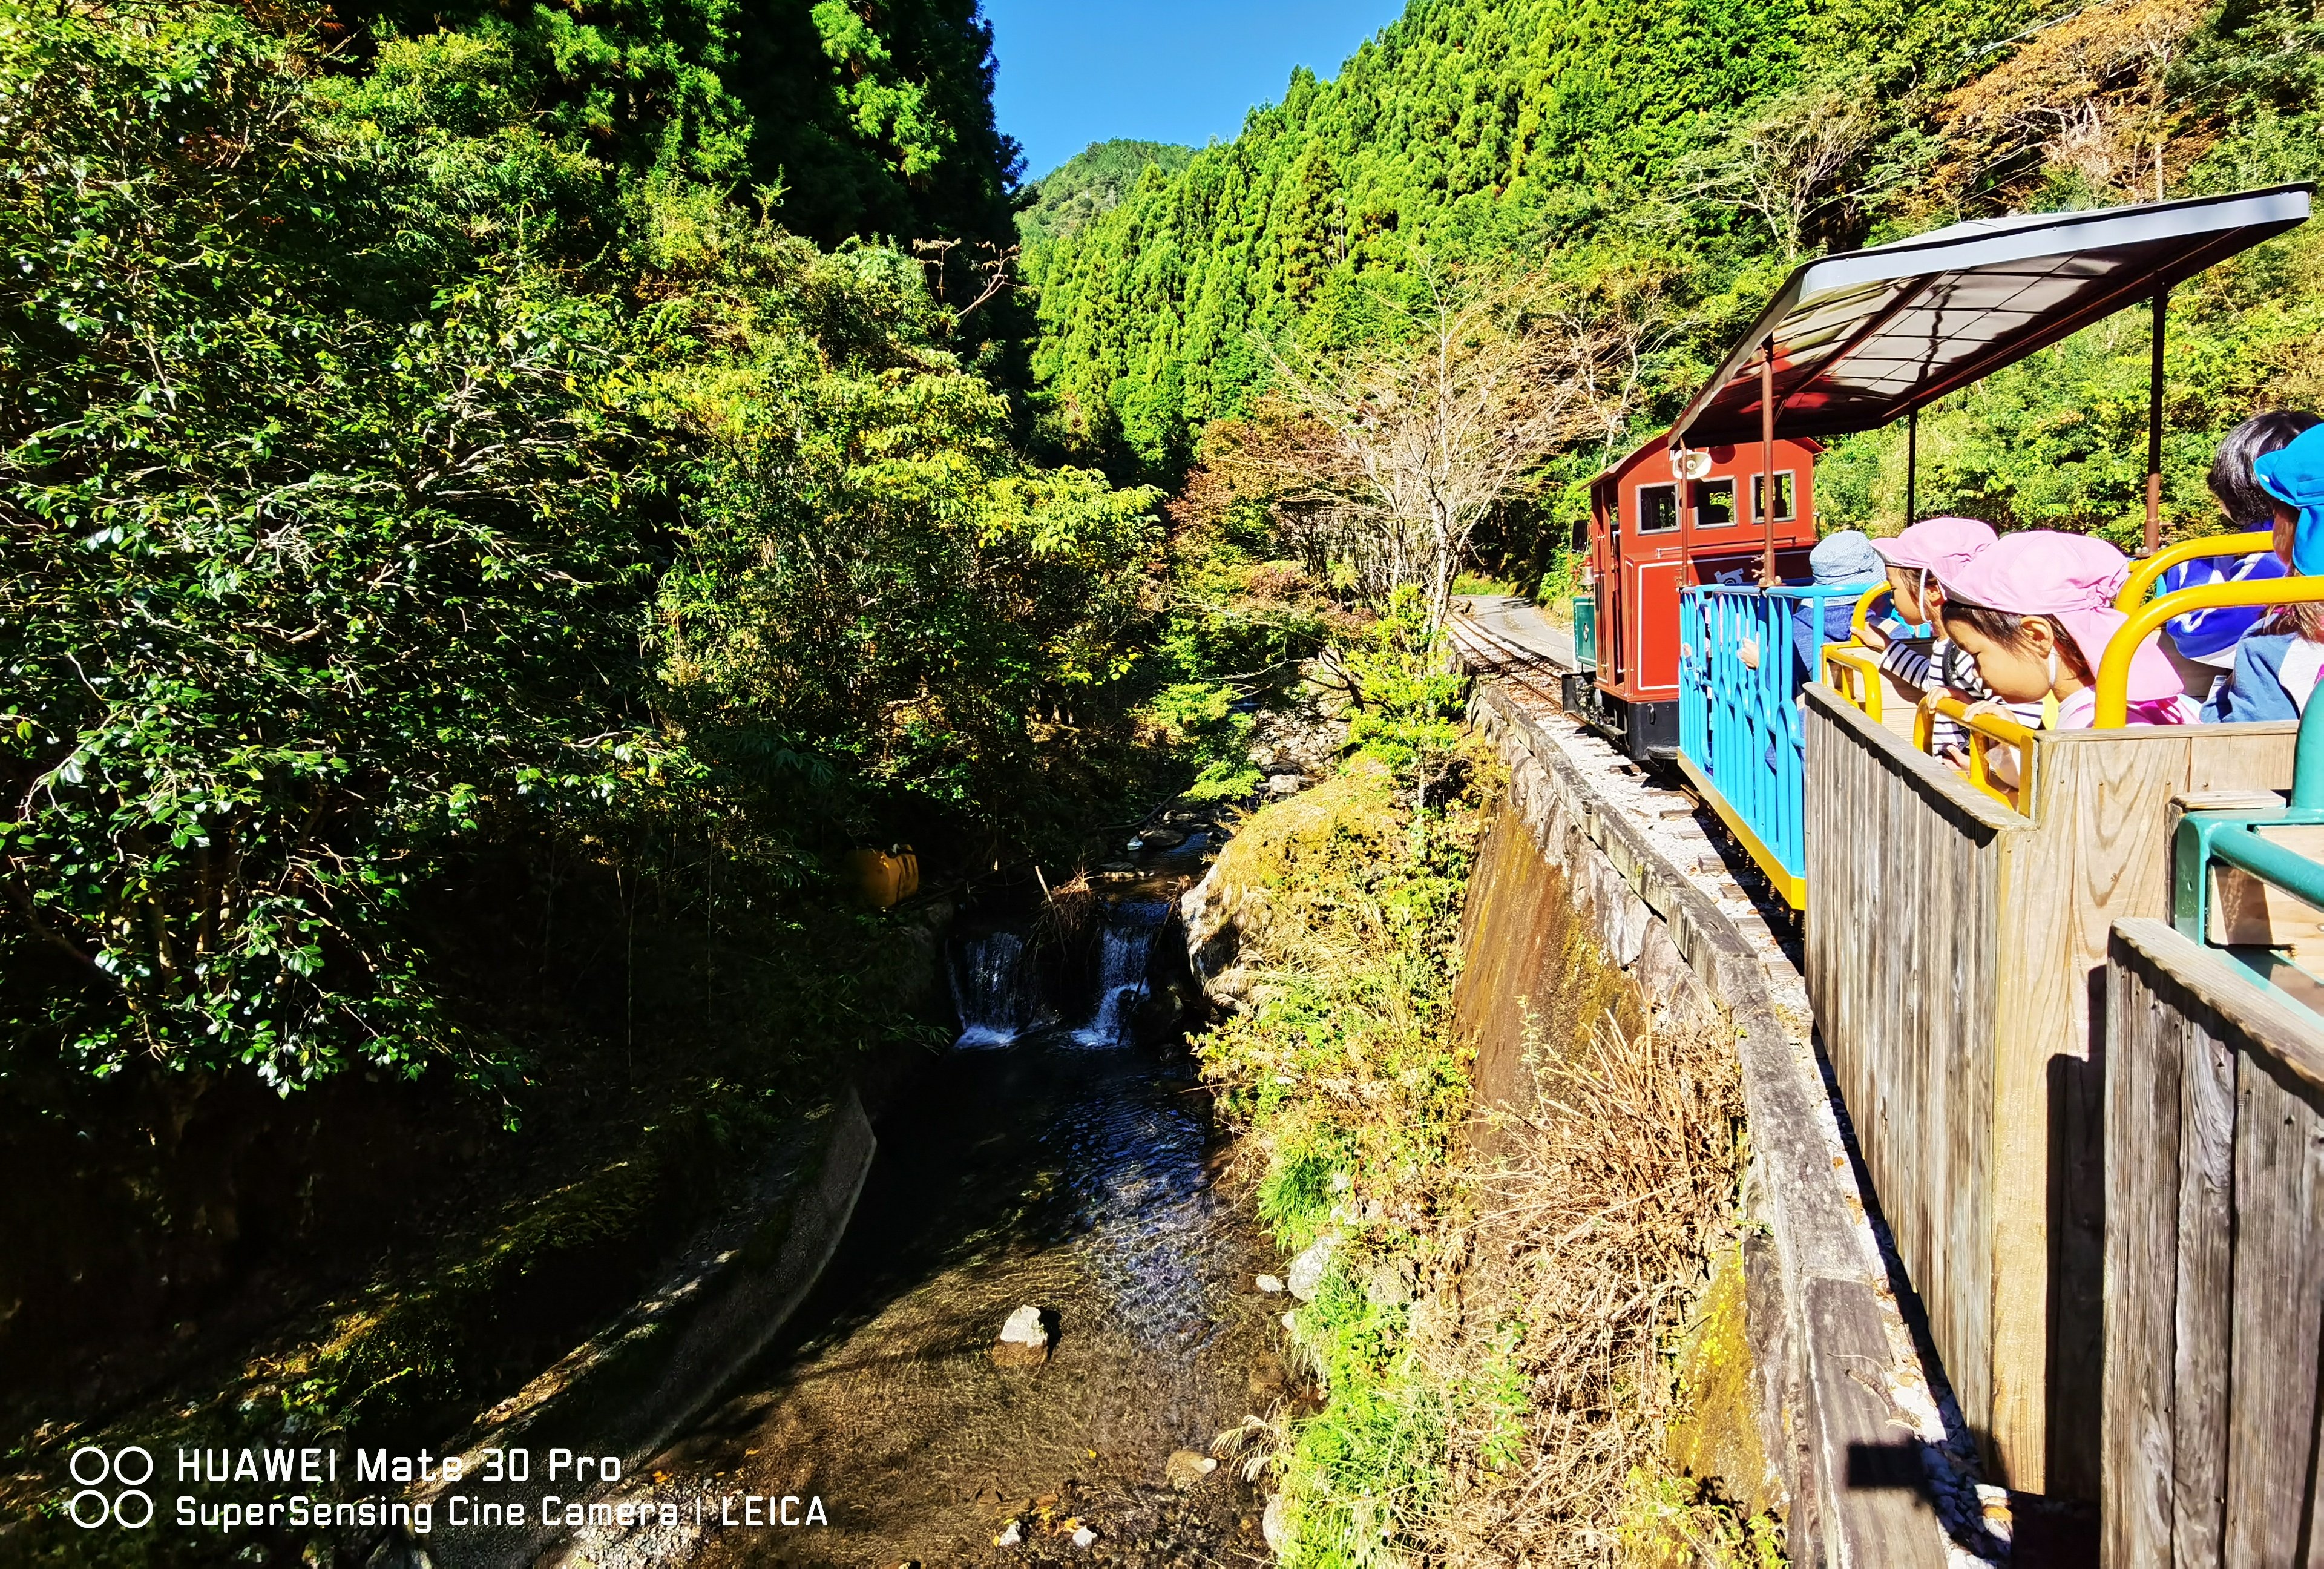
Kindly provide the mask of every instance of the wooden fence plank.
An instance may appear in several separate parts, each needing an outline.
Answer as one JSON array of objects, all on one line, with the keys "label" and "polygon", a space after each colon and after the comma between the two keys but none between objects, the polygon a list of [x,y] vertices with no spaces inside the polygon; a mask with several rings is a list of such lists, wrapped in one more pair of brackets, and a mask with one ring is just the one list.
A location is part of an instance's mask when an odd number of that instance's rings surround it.
[{"label": "wooden fence plank", "polygon": [[2232,1265],[2233,1146],[2236,1110],[2234,1051],[2226,1041],[2208,1032],[2199,1032],[2187,1044],[2181,1061],[2177,1244],[2172,1368],[2174,1564],[2190,1568],[2218,1564],[2223,1551]]},{"label": "wooden fence plank", "polygon": [[2107,1049],[2107,1124],[2110,1154],[2144,1152],[2107,1161],[2104,1430],[2105,1563],[2115,1565],[2167,1564],[2172,1557],[2173,1450],[2172,1360],[2176,1280],[2181,1055],[2190,1031],[2183,1016],[2160,1003],[2134,950],[2117,939],[2110,948]]},{"label": "wooden fence plank", "polygon": [[2319,1323],[2324,1321],[2324,1244],[2315,1225],[2324,1134],[2313,1110],[2282,1082],[2291,1075],[2255,1053],[2237,1054],[2235,1155],[2235,1225],[2225,1564],[2259,1569],[2294,1564],[2303,1546],[2315,1424]]}]

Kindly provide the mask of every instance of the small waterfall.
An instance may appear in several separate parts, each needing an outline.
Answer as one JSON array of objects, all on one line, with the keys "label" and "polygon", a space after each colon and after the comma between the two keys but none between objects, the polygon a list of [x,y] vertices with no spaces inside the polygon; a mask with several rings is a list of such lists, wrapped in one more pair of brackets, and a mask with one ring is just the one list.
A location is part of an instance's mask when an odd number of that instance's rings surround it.
[{"label": "small waterfall", "polygon": [[1103,932],[1095,1014],[1088,1024],[1074,1031],[1075,1040],[1082,1045],[1106,1047],[1120,1044],[1129,1013],[1145,993],[1152,947],[1169,907],[1161,900],[1144,900],[1118,904],[1110,910]]},{"label": "small waterfall", "polygon": [[955,1044],[964,1048],[1007,1046],[1046,1022],[1035,975],[1026,962],[1026,937],[1019,932],[1000,930],[964,941],[953,971],[953,985],[962,1031]]}]

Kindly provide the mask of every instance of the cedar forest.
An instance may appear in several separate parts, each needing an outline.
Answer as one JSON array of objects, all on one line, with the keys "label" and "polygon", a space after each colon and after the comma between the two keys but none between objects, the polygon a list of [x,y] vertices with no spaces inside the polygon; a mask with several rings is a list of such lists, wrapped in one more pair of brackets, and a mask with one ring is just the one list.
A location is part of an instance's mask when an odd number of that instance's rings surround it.
[{"label": "cedar forest", "polygon": [[[348,1129],[435,1125],[471,1156],[604,1123],[587,1083],[656,1081],[675,1189],[804,1091],[870,1043],[920,1030],[879,980],[902,939],[842,885],[851,848],[914,844],[930,880],[1033,855],[1071,868],[1089,831],[1176,792],[1247,797],[1251,718],[1320,653],[1351,673],[1391,765],[1435,745],[1456,690],[1414,676],[1413,577],[1366,554],[1316,448],[1331,401],[1445,319],[1560,348],[1525,363],[1555,381],[1517,462],[1440,552],[1446,567],[1556,598],[1569,582],[1588,476],[1656,432],[1798,261],[1979,216],[2223,191],[2319,176],[2324,23],[2306,0],[1418,0],[1327,81],[1302,70],[1231,139],[1201,149],[1107,142],[1035,182],[992,115],[992,41],[973,0],[1,0],[0,531],[0,1140],[11,1166],[0,1227],[60,1226],[83,1240],[0,1259],[0,1343],[28,1349],[177,1310],[82,1287],[97,1237],[172,1227],[190,1293],[290,1221],[296,1175]],[[1921,508],[2131,539],[2142,517],[2147,325],[2132,310],[1944,401],[1921,422]],[[2213,270],[2178,292],[2168,368],[2167,530],[2219,528],[2201,477],[2219,433],[2255,408],[2324,404],[2324,231],[2310,227]],[[1902,507],[1901,429],[1840,441],[1819,471],[1825,526],[1894,527]],[[203,1195],[231,1168],[244,1195],[237,1225],[201,1243]]]}]

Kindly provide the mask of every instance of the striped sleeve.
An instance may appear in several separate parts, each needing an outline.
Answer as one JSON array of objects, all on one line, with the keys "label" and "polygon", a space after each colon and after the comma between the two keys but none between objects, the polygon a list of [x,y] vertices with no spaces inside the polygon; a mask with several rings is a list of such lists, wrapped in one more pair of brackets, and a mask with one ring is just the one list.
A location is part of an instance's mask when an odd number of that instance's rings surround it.
[{"label": "striped sleeve", "polygon": [[1900,681],[1917,687],[1928,687],[1932,662],[1928,653],[1901,639],[1891,641],[1880,662],[1880,670]]}]

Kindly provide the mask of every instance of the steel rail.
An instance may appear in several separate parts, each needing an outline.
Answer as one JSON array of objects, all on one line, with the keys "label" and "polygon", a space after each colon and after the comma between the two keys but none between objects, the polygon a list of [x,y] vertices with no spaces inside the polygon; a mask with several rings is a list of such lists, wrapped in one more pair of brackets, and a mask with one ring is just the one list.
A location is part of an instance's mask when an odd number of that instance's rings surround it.
[{"label": "steel rail", "polygon": [[1464,618],[1454,617],[1445,623],[1448,638],[1462,659],[1475,673],[1509,678],[1562,710],[1563,704],[1563,676],[1569,673],[1545,655]]},{"label": "steel rail", "polygon": [[1503,678],[1523,688],[1533,697],[1562,708],[1563,700],[1562,683],[1556,679],[1556,668],[1526,651],[1512,651],[1479,633],[1479,629],[1465,628],[1451,634],[1455,651],[1474,675]]}]

